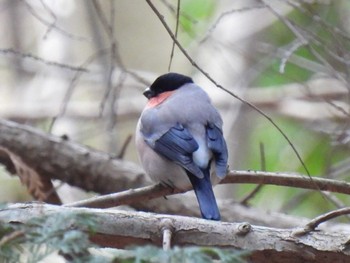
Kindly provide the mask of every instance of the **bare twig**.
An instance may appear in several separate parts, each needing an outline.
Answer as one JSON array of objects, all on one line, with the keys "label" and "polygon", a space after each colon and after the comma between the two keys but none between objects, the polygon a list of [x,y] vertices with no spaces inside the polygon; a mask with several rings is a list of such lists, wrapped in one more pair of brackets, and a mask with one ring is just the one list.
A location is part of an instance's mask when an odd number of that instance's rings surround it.
[{"label": "bare twig", "polygon": [[170,249],[171,247],[171,243],[172,233],[170,229],[166,228],[164,228],[163,231],[163,249],[166,251]]},{"label": "bare twig", "polygon": [[[263,188],[263,184],[260,184],[256,186],[251,192],[247,194],[248,195],[241,200],[243,201],[240,201],[241,204],[247,206],[249,201],[250,200],[255,197],[258,192]],[[265,157],[264,144],[260,142],[259,147],[260,153],[261,171],[266,171],[266,161]]]},{"label": "bare twig", "polygon": [[[321,23],[327,30],[329,32],[333,34],[335,33],[348,40],[350,40],[350,37],[348,33],[344,31],[340,28],[335,25],[328,22],[317,14],[313,12],[306,8],[302,8],[302,7],[299,3],[287,0],[288,1],[283,0],[284,3],[286,3],[292,7],[307,15],[310,18],[316,23]],[[282,2],[281,0],[279,1]]]},{"label": "bare twig", "polygon": [[[25,5],[27,9],[32,15],[35,18],[43,24],[47,26],[49,28],[48,29],[45,35],[52,29],[53,29],[57,30],[55,31],[71,39],[77,40],[80,41],[90,41],[90,39],[86,37],[77,36],[77,35],[70,33],[65,30],[61,28],[56,25],[57,18],[54,16],[53,15],[54,20],[52,23],[47,21],[37,13],[35,9],[30,5],[28,1],[22,0],[20,1]],[[48,10],[48,8],[45,3],[45,5],[43,5],[46,10]],[[50,12],[51,15],[54,13]]]},{"label": "bare twig", "polygon": [[230,171],[227,177],[225,177],[221,183],[225,184],[230,183],[248,183],[267,184],[284,186],[318,190],[341,193],[346,194],[350,194],[350,183],[343,181],[334,180],[316,177],[314,175],[312,181],[309,180],[307,176],[303,175],[283,173],[264,172],[256,171]]},{"label": "bare twig", "polygon": [[[180,16],[180,12],[181,0],[178,0],[177,3],[176,20],[175,37],[176,38],[177,38],[179,25]],[[173,59],[175,47],[176,43],[173,41],[170,57],[168,68],[168,71],[170,71]]]},{"label": "bare twig", "polygon": [[169,195],[174,193],[178,193],[181,191],[174,191],[174,189],[159,184],[155,184],[149,186],[141,187],[137,189],[132,189],[116,193],[101,196],[97,196],[92,198],[76,202],[64,205],[71,207],[79,207],[102,208],[108,208],[122,205],[126,205],[131,204],[137,202],[148,200],[162,196]]},{"label": "bare twig", "polygon": [[133,134],[129,134],[127,138],[125,140],[120,150],[118,155],[117,156],[118,159],[123,159],[124,156],[128,146],[129,146],[130,143],[133,136],[131,135]]},{"label": "bare twig", "polygon": [[[267,185],[267,184],[300,188],[329,191],[346,194],[350,194],[350,183],[334,180],[314,177],[312,182],[304,176],[269,172],[237,171],[230,171],[226,178],[219,183],[222,184],[253,183]],[[67,205],[68,206],[98,208],[105,208],[123,205],[128,205],[137,202],[141,202],[163,196],[186,192],[186,190],[182,191],[158,184],[154,184],[154,185],[128,190],[118,193],[95,197]]]},{"label": "bare twig", "polygon": [[346,207],[344,208],[338,209],[321,215],[313,219],[301,229],[297,229],[293,234],[299,236],[309,233],[317,228],[320,224],[337,217],[350,214],[350,207]]},{"label": "bare twig", "polygon": [[259,5],[248,7],[244,7],[239,9],[235,9],[223,12],[220,15],[212,25],[207,31],[206,36],[199,42],[202,43],[203,43],[208,40],[209,36],[213,33],[216,28],[221,22],[222,20],[228,16],[235,14],[259,9],[266,8],[266,5],[262,4],[263,5]]},{"label": "bare twig", "polygon": [[[322,64],[328,68],[330,72],[340,80],[341,80],[346,84],[348,83],[347,82],[341,74],[341,73],[336,70],[325,58],[323,58],[321,54],[310,45],[310,37],[302,32],[306,30],[304,29],[300,29],[299,27],[295,25],[295,23],[283,16],[276,10],[270,5],[269,5],[263,0],[258,0],[261,2],[265,4],[266,6],[271,12],[273,14],[283,23],[284,23],[291,32],[296,36],[300,43],[300,45],[305,45],[308,49]],[[347,87],[350,91],[350,88],[348,84]]]},{"label": "bare twig", "polygon": [[286,64],[293,53],[302,46],[305,44],[303,43],[298,40],[296,42],[295,40],[287,51],[286,49],[285,55],[282,57],[279,69],[279,71],[282,75],[284,73]]},{"label": "bare twig", "polygon": [[161,221],[162,236],[163,234],[163,240],[162,244],[163,250],[167,251],[167,250],[171,249],[171,244],[174,227],[172,221],[173,220],[165,219]]},{"label": "bare twig", "polygon": [[[165,0],[161,0],[161,1],[164,5],[166,7],[175,15],[175,18],[177,15],[177,11],[176,13],[177,7],[175,9],[175,6],[171,3],[168,2],[170,1]],[[195,19],[189,14],[186,13],[182,11],[180,13],[181,17],[182,17],[194,24],[198,23],[199,22]],[[181,20],[180,21],[181,23]]]},{"label": "bare twig", "polygon": [[[41,5],[44,7],[44,8],[50,15],[53,19],[53,21],[48,27],[44,36],[44,39],[47,38],[48,35],[56,25],[57,21],[57,17],[56,15],[43,0],[40,0]],[[31,14],[35,17],[36,14]],[[26,2],[26,3],[28,6],[30,5]],[[40,18],[37,19],[40,21]]]},{"label": "bare twig", "polygon": [[282,206],[279,210],[279,211],[284,212],[290,212],[291,211],[303,203],[304,199],[305,200],[313,194],[313,192],[305,190],[295,194],[285,203]]},{"label": "bare twig", "polygon": [[7,54],[18,56],[22,58],[23,59],[30,59],[44,64],[48,66],[52,66],[57,67],[63,69],[74,71],[82,72],[86,73],[90,71],[89,70],[85,68],[73,66],[57,62],[53,61],[50,61],[34,55],[30,53],[23,53],[19,51],[15,50],[11,48],[7,48],[9,49],[0,49],[0,53],[4,55],[9,55]]},{"label": "bare twig", "polygon": [[106,31],[107,35],[110,35],[112,33],[113,29],[112,29],[110,24],[109,24],[105,14],[104,13],[98,1],[97,0],[93,0],[92,2],[96,12],[100,21],[103,26],[102,28]]},{"label": "bare twig", "polygon": [[[340,209],[346,207],[346,206],[343,201],[338,198],[338,197],[333,194],[329,192],[323,192],[323,194],[327,196],[328,200],[332,202],[331,203],[337,208]],[[344,216],[346,217],[349,222],[350,220],[350,215],[348,214]]]},{"label": "bare twig", "polygon": [[[83,72],[76,72],[73,77],[69,84],[69,86],[66,91],[59,110],[58,115],[54,116],[50,124],[48,131],[51,132],[57,120],[58,119],[64,116],[69,102],[71,98],[77,83],[82,73]],[[85,68],[86,67],[91,63],[100,55],[104,54],[107,50],[104,49],[99,51],[87,58],[87,60],[81,64],[81,67]]]}]

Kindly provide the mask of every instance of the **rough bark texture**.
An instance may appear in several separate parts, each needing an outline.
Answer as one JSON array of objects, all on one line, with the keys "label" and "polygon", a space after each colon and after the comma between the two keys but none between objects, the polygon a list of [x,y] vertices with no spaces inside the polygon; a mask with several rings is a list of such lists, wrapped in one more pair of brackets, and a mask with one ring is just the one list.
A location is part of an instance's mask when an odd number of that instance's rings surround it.
[{"label": "rough bark texture", "polygon": [[[247,222],[265,227],[254,226],[248,234],[243,236],[238,235],[236,228],[243,224],[212,222],[198,219],[175,216],[153,215],[142,213],[124,212],[96,209],[79,209],[71,207],[60,207],[34,204],[13,206],[0,211],[0,218],[5,222],[14,221],[23,222],[42,213],[55,213],[59,211],[81,211],[94,214],[100,220],[99,230],[93,238],[99,244],[115,247],[122,247],[132,244],[161,244],[159,228],[164,219],[170,219],[176,230],[173,245],[203,245],[230,246],[253,250],[251,257],[254,262],[345,262],[349,260],[347,250],[347,237],[350,232],[350,226],[343,224],[335,224],[325,223],[320,226],[321,232],[313,232],[304,236],[298,237],[291,235],[292,231],[288,228],[302,227],[308,223],[309,219],[294,217],[278,213],[272,213],[254,208],[245,207],[230,200],[218,200],[223,220],[229,222]],[[51,179],[58,179],[88,191],[93,191],[104,194],[136,188],[149,184],[142,170],[136,165],[126,161],[114,159],[108,154],[91,149],[65,139],[43,133],[29,127],[6,121],[0,120],[0,162],[12,173],[18,172],[18,168],[11,157],[20,158],[21,162],[29,167],[42,178]],[[305,177],[293,175],[244,171],[230,171],[225,183],[264,183],[300,187],[304,188],[330,190],[349,194],[350,185],[345,182],[315,178],[312,182]],[[123,198],[136,210],[149,211],[167,214],[178,214],[199,217],[199,209],[195,198],[192,193],[171,196],[166,199],[159,195],[154,195],[152,200],[144,199],[136,196],[134,190],[130,190]],[[136,201],[130,202],[131,195]],[[134,233],[136,228],[139,234]]]},{"label": "rough bark texture", "polygon": [[25,163],[29,165],[41,175],[53,179],[58,179],[71,185],[79,187],[88,191],[92,191],[100,193],[107,193],[116,192],[146,184],[147,180],[142,171],[138,166],[130,162],[118,160],[105,153],[90,149],[73,142],[68,139],[50,135],[44,133],[26,126],[2,120],[0,120],[0,146],[8,150],[13,154],[20,157]]},{"label": "rough bark texture", "polygon": [[54,215],[58,213],[81,213],[93,215],[97,222],[95,236],[92,236],[92,240],[102,245],[107,246],[122,248],[132,244],[151,244],[160,246],[162,242],[162,227],[170,227],[173,231],[172,245],[183,246],[194,245],[224,247],[231,247],[254,251],[250,256],[251,262],[333,262],[350,262],[350,251],[347,243],[350,232],[336,232],[314,231],[302,236],[294,235],[295,229],[287,229],[273,228],[251,225],[247,223],[237,223],[219,222],[180,216],[173,216],[139,212],[94,209],[88,208],[76,208],[39,204],[16,204],[0,210],[0,222],[8,223],[13,222],[25,224],[28,220],[46,215]]}]

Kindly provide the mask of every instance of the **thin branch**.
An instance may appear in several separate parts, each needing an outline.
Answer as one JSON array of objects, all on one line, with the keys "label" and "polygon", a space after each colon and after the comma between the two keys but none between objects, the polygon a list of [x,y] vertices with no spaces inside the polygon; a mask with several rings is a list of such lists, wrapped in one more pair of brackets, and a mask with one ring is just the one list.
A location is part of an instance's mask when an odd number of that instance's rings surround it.
[{"label": "thin branch", "polygon": [[174,191],[174,189],[158,184],[142,187],[135,189],[131,189],[116,193],[101,196],[97,196],[92,198],[72,203],[67,204],[64,206],[71,207],[78,207],[101,208],[107,208],[114,207],[122,205],[128,205],[137,202],[144,201],[156,198],[163,196],[178,193],[182,191]]},{"label": "thin branch", "polygon": [[[94,191],[102,194],[122,191],[126,189],[135,188],[146,185],[148,181],[140,168],[132,163],[125,161],[114,159],[108,154],[88,148],[63,138],[56,136],[46,134],[25,125],[22,125],[7,121],[0,120],[0,145],[4,148],[23,159],[26,164],[34,167],[42,175],[50,178],[60,180],[89,191]],[[227,184],[246,183],[269,184],[310,189],[319,189],[325,191],[336,192],[346,194],[350,194],[350,183],[335,180],[313,177],[312,181],[305,176],[294,174],[265,172],[245,171],[230,171],[222,183]],[[159,192],[159,196],[163,196],[165,192]]]},{"label": "thin branch", "polygon": [[[287,4],[305,14],[310,18],[316,23],[321,23],[323,27],[327,29],[327,31],[333,34],[335,33],[339,35],[347,40],[350,40],[350,37],[348,33],[344,31],[340,28],[335,25],[332,24],[327,22],[326,20],[322,18],[317,14],[313,12],[312,13],[309,9],[303,8],[302,7],[299,3],[287,0],[288,1],[283,0],[283,3],[287,3]],[[279,1],[282,2],[281,0]]]},{"label": "thin branch", "polygon": [[[323,58],[321,54],[314,49],[310,44],[310,39],[309,35],[312,34],[311,32],[307,35],[300,31],[305,31],[305,29],[300,29],[297,25],[296,27],[295,23],[288,19],[283,16],[278,12],[270,5],[269,5],[263,0],[258,0],[261,2],[265,4],[267,8],[271,11],[271,13],[275,15],[282,23],[286,25],[289,30],[295,35],[300,42],[301,45],[305,45],[308,48],[312,55],[314,55],[316,59],[317,59],[332,72],[332,74],[342,81],[346,84],[348,83],[347,82],[341,74],[335,69],[332,66],[327,60]],[[347,84],[348,89],[350,90],[350,88]]]},{"label": "thin branch", "polygon": [[298,40],[293,42],[289,49],[287,49],[284,56],[282,57],[279,69],[279,72],[282,74],[284,74],[285,70],[285,67],[289,59],[293,54],[298,49],[304,45],[304,43],[303,43]]},{"label": "thin branch", "polygon": [[227,176],[223,179],[222,184],[233,183],[244,183],[267,184],[300,188],[305,189],[309,189],[325,191],[341,193],[346,194],[350,194],[350,184],[344,181],[334,180],[312,176],[312,182],[307,176],[303,175],[283,173],[266,172],[254,171],[230,171]]},{"label": "thin branch", "polygon": [[[166,0],[161,0],[161,1],[164,5],[166,7],[174,14],[176,18],[177,14],[175,6],[170,3]],[[181,16],[193,24],[195,24],[199,22],[191,16],[192,15],[186,13],[182,11],[180,13]]]},{"label": "thin branch", "polygon": [[[312,182],[306,177],[301,175],[297,175],[267,172],[249,171],[230,171],[228,174],[220,184],[237,184],[241,183],[269,185],[275,185],[299,188],[310,189],[334,192],[346,194],[350,195],[350,183],[334,180],[314,177]],[[185,192],[192,189],[182,190],[175,189],[159,184],[154,184],[154,185],[128,190],[122,192],[99,196],[66,205],[66,206],[75,207],[104,208],[113,207],[121,205],[129,205],[138,202],[144,202],[144,200],[148,200],[168,195],[171,195]]]},{"label": "thin branch", "polygon": [[[342,200],[341,200],[336,196],[335,195],[328,192],[323,192],[323,194],[327,196],[328,200],[330,200],[335,207],[339,209],[346,207],[346,206]],[[350,221],[350,215],[348,214],[346,215],[345,215],[348,221]]]},{"label": "thin branch", "polygon": [[23,59],[30,59],[44,64],[47,66],[52,66],[57,67],[63,69],[74,71],[82,72],[86,73],[90,71],[89,70],[85,68],[73,66],[57,62],[53,61],[50,61],[34,55],[30,53],[23,53],[19,51],[15,50],[11,48],[6,48],[8,49],[0,49],[0,54],[7,55],[14,55],[19,57]]},{"label": "thin branch", "polygon": [[162,247],[163,245],[163,250],[165,250],[166,251],[171,249],[171,243],[173,235],[174,229],[175,231],[174,226],[172,222],[172,220],[167,219],[163,219],[161,223],[161,227],[163,238]]},{"label": "thin branch", "polygon": [[303,201],[310,197],[313,193],[313,192],[305,190],[295,194],[285,203],[282,206],[279,210],[280,212],[289,213],[294,209],[300,205],[303,204]]},{"label": "thin branch", "polygon": [[[180,18],[180,10],[181,0],[178,0],[177,2],[176,19],[175,37],[176,39],[178,35],[179,22]],[[173,59],[175,47],[176,44],[173,40],[172,47],[170,57],[168,68],[168,71],[170,71]]]},{"label": "thin branch", "polygon": [[111,27],[111,25],[109,24],[105,14],[104,13],[102,9],[102,8],[97,0],[92,0],[93,5],[100,21],[103,26],[102,28],[106,31],[107,35],[111,35],[113,30]]},{"label": "thin branch", "polygon": [[[58,114],[54,116],[50,124],[48,131],[51,132],[57,120],[65,115],[68,105],[69,102],[72,96],[77,83],[79,79],[82,74],[82,72],[76,72],[73,77],[69,84],[69,86],[66,91],[63,98]],[[98,51],[86,59],[81,65],[81,67],[85,68],[86,67],[94,61],[98,56],[103,54],[107,52],[106,48]]]},{"label": "thin branch", "polygon": [[163,249],[166,251],[170,249],[171,247],[171,243],[172,233],[170,229],[166,228],[164,229],[163,230]]},{"label": "thin branch", "polygon": [[206,35],[200,42],[201,44],[208,40],[208,39],[210,36],[221,22],[222,22],[223,19],[234,14],[241,13],[249,11],[256,10],[264,8],[266,8],[266,5],[262,4],[263,5],[259,5],[248,7],[244,7],[239,9],[235,9],[223,12],[220,15],[217,19],[207,31]]},{"label": "thin branch", "polygon": [[[48,33],[52,28],[56,30],[56,32],[57,32],[71,39],[72,39],[80,41],[90,41],[90,39],[86,37],[77,36],[71,33],[70,33],[63,29],[57,26],[56,23],[57,18],[54,15],[54,20],[52,23],[47,21],[39,15],[33,7],[25,0],[20,0],[26,7],[30,14],[39,21],[43,24],[49,28],[45,34],[46,36]],[[48,7],[47,6],[43,4],[44,8],[48,11]],[[54,13],[50,12],[48,12],[52,15]]]},{"label": "thin branch", "polygon": [[[40,2],[43,7],[50,15],[53,19],[53,22],[51,22],[46,31],[44,37],[44,39],[46,39],[48,35],[52,30],[54,28],[55,28],[57,21],[58,20],[56,15],[49,7],[44,1],[45,0],[40,0]],[[30,5],[27,2],[25,3],[28,5]],[[35,16],[33,13],[31,14]]]},{"label": "thin branch", "polygon": [[131,135],[133,134],[129,134],[127,138],[125,140],[117,156],[118,159],[123,159],[123,158],[128,147],[130,143],[133,136]]},{"label": "thin branch", "polygon": [[340,216],[349,215],[350,213],[350,207],[346,207],[344,208],[338,209],[321,215],[313,219],[307,224],[302,229],[294,231],[294,235],[300,236],[312,232],[310,231],[314,231],[320,224]]},{"label": "thin branch", "polygon": [[[263,184],[258,184],[250,193],[246,194],[248,195],[241,200],[243,201],[240,201],[241,204],[247,206],[249,201],[250,200],[255,197],[258,192],[263,188]],[[262,171],[266,171],[266,161],[265,154],[264,145],[265,144],[261,143],[259,145],[260,154],[261,170]]]}]

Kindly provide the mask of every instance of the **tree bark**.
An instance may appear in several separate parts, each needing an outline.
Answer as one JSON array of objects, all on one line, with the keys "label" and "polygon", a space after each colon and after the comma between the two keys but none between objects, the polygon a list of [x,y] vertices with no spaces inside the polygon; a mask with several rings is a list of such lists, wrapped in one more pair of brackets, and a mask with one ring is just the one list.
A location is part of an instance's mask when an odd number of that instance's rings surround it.
[{"label": "tree bark", "polygon": [[149,244],[160,246],[162,242],[162,229],[166,227],[171,229],[173,234],[171,246],[188,246],[192,245],[205,246],[213,246],[225,248],[236,248],[251,251],[250,259],[254,262],[332,262],[350,262],[348,242],[350,232],[339,232],[313,231],[304,235],[295,234],[297,229],[284,229],[251,225],[247,223],[236,223],[220,222],[181,216],[175,216],[138,212],[124,211],[108,209],[103,210],[99,209],[66,207],[35,203],[30,204],[14,204],[0,210],[0,222],[26,224],[30,219],[49,215],[54,216],[58,213],[80,213],[93,216],[97,223],[94,234],[91,234],[91,240],[105,247],[124,248],[132,244],[144,245]]}]

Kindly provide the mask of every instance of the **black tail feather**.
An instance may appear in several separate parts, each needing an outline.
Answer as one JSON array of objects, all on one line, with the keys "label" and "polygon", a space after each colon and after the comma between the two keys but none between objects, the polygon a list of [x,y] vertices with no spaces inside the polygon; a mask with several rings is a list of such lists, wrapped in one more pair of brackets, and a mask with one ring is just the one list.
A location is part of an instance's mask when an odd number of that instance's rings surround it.
[{"label": "black tail feather", "polygon": [[199,178],[187,171],[187,174],[191,182],[197,198],[202,216],[203,218],[211,220],[220,220],[221,216],[217,205],[212,186],[210,179],[210,171],[209,173],[210,168],[208,167],[207,169],[203,170],[204,178]]}]

